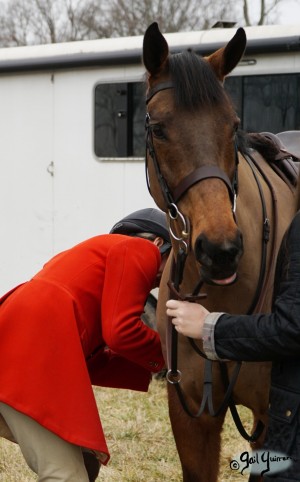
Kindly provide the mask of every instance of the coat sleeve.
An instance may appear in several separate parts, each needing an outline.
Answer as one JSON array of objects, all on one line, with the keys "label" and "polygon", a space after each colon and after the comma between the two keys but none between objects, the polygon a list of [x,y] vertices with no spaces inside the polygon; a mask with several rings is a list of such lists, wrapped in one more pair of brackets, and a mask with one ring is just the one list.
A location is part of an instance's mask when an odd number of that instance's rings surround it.
[{"label": "coat sleeve", "polygon": [[215,351],[219,358],[225,359],[247,361],[270,361],[299,358],[300,348],[300,212],[298,212],[291,224],[281,246],[277,264],[277,274],[275,278],[275,295],[272,313],[268,314],[244,315],[235,315],[223,314],[218,320],[215,326],[214,337]]},{"label": "coat sleeve", "polygon": [[113,352],[152,372],[156,372],[162,369],[164,365],[160,341],[158,333],[151,329],[142,322],[141,317],[146,299],[151,290],[160,265],[160,253],[156,246],[146,240],[128,237],[124,242],[112,247],[107,257],[101,308],[102,334],[104,341]]}]

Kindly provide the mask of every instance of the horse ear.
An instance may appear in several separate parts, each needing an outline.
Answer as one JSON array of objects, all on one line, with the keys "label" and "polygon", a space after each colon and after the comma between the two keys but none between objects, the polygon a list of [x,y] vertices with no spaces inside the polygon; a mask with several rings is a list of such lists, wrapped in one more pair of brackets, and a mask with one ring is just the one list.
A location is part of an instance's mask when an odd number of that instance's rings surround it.
[{"label": "horse ear", "polygon": [[245,50],[247,41],[246,34],[243,28],[239,28],[234,36],[228,43],[226,46],[218,50],[208,57],[205,58],[210,64],[214,70],[219,80],[223,81],[226,76],[234,69],[242,57]]},{"label": "horse ear", "polygon": [[169,50],[168,45],[164,37],[161,33],[156,22],[155,22],[150,25],[146,31],[144,36],[143,47],[143,61],[146,68],[148,72],[152,75],[154,75],[161,71],[164,66],[169,54]]}]

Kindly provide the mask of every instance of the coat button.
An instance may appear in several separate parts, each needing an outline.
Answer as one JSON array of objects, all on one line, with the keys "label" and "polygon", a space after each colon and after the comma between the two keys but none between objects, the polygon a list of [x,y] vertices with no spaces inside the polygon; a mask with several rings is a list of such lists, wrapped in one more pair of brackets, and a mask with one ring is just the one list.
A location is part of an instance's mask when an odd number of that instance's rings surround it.
[{"label": "coat button", "polygon": [[286,416],[289,417],[293,414],[292,413],[291,410],[287,410],[285,413]]}]

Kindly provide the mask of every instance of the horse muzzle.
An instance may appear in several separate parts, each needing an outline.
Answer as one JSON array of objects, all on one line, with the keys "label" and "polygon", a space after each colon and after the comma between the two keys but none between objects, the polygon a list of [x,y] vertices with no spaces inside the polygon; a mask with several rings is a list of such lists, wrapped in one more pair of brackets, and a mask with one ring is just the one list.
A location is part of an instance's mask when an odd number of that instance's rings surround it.
[{"label": "horse muzzle", "polygon": [[227,240],[221,243],[215,243],[209,240],[205,234],[201,234],[196,240],[194,250],[196,259],[200,263],[201,267],[200,270],[203,281],[212,284],[223,286],[229,285],[235,282],[237,278],[237,274],[236,274],[239,261],[243,253],[243,240],[240,231],[238,231],[234,240]]}]

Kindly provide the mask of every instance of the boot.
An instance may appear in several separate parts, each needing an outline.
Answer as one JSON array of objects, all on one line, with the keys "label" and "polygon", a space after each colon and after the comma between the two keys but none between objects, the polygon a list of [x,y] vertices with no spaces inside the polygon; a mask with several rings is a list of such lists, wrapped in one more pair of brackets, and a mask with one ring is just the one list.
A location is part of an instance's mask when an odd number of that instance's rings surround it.
[{"label": "boot", "polygon": [[89,451],[83,451],[83,456],[86,469],[88,474],[89,480],[89,482],[95,482],[96,480],[100,470],[101,464],[94,453]]}]

